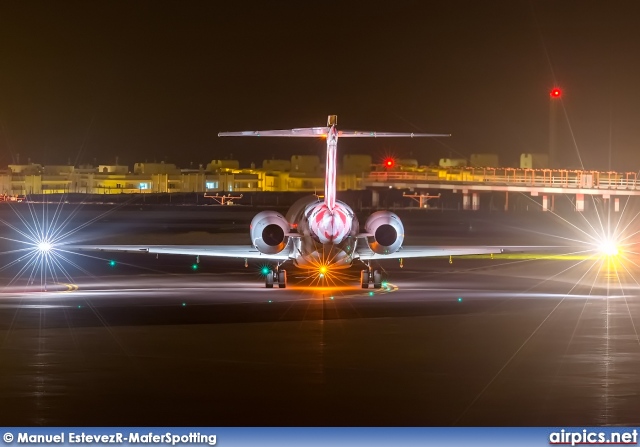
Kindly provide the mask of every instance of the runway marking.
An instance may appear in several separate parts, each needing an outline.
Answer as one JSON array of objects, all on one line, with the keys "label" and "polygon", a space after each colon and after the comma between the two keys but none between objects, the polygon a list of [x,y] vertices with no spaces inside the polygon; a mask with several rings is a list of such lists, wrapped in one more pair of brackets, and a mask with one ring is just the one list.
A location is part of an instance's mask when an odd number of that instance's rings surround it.
[{"label": "runway marking", "polygon": [[[383,294],[396,292],[400,288],[396,285],[391,283],[386,282],[386,286],[383,286],[379,289],[374,289],[369,291],[364,295],[358,294],[355,296],[373,296],[377,294]],[[346,296],[345,298],[346,298],[350,296]]]},{"label": "runway marking", "polygon": [[60,293],[71,293],[77,291],[79,288],[79,286],[75,284],[62,284],[65,285],[67,288],[67,290],[59,292]]},{"label": "runway marking", "polygon": [[387,283],[387,290],[384,292],[390,293],[395,292],[399,290],[399,286],[396,285],[391,283]]}]

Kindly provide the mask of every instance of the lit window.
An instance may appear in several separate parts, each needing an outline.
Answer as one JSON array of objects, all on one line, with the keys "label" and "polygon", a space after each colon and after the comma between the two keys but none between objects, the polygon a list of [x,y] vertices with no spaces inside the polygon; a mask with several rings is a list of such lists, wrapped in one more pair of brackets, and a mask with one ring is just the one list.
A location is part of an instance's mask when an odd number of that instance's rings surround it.
[{"label": "lit window", "polygon": [[139,185],[139,189],[144,190],[150,189],[149,188],[149,183],[143,182],[145,183],[140,183]]},{"label": "lit window", "polygon": [[211,182],[206,182],[206,189],[217,189],[218,187],[218,182],[216,181],[209,181]]}]

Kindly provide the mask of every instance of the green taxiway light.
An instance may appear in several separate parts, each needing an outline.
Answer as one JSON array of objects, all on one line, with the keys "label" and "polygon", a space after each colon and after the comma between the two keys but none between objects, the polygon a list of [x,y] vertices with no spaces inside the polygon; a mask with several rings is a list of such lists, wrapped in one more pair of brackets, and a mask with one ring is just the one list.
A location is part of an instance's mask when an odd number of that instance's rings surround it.
[{"label": "green taxiway light", "polygon": [[373,296],[374,294],[374,292],[369,292],[369,296]]},{"label": "green taxiway light", "polygon": [[185,301],[184,303],[183,301],[182,306],[185,307],[186,305]]},{"label": "green taxiway light", "polygon": [[114,267],[116,266],[116,261],[114,260],[110,260],[109,262],[109,266]]},{"label": "green taxiway light", "polygon": [[262,275],[267,275],[269,272],[269,268],[267,267],[262,267],[261,272]]},{"label": "green taxiway light", "polygon": [[272,303],[272,300],[269,300],[268,303]]},{"label": "green taxiway light", "polygon": [[198,269],[198,265],[199,264],[195,263],[193,264],[192,264],[191,268],[193,269],[191,270],[196,270]]},{"label": "green taxiway light", "polygon": [[457,300],[458,302],[462,302],[463,301],[462,297],[458,297]]}]

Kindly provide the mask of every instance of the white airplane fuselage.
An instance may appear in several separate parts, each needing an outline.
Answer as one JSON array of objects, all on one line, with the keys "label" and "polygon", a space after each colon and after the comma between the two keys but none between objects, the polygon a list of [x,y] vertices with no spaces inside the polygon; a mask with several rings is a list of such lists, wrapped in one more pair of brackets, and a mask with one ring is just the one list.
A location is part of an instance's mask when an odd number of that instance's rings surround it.
[{"label": "white airplane fuselage", "polygon": [[358,220],[350,207],[345,203],[338,201],[334,202],[334,207],[330,210],[324,201],[315,200],[306,205],[301,213],[295,217],[293,225],[297,232],[298,237],[292,240],[291,255],[296,266],[303,268],[316,269],[320,266],[332,266],[332,268],[347,268],[352,264],[354,251],[356,246],[359,227]]},{"label": "white airplane fuselage", "polygon": [[357,219],[352,209],[346,204],[336,200],[336,177],[337,171],[336,158],[338,134],[335,124],[327,128],[326,137],[327,148],[325,176],[325,192],[323,200],[319,200],[316,195],[305,198],[293,205],[287,214],[287,220],[290,227],[290,233],[295,232],[295,238],[290,237],[284,250],[289,250],[289,255],[297,267],[313,269],[317,269],[321,266],[330,266],[334,268],[346,268],[351,265],[359,227]]}]

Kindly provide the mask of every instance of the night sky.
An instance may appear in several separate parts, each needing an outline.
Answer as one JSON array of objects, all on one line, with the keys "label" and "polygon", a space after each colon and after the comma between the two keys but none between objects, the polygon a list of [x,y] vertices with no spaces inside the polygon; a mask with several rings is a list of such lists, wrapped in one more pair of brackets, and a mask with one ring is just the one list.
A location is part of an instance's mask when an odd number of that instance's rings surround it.
[{"label": "night sky", "polygon": [[640,37],[637,1],[562,1],[558,0],[339,2],[271,1],[12,1],[0,4],[0,165],[30,161],[45,164],[82,163],[114,163],[117,155],[121,164],[164,160],[185,167],[232,156],[245,165],[268,158],[288,158],[294,154],[323,154],[323,143],[313,140],[217,138],[218,131],[273,129],[325,125],[327,114],[337,114],[342,129],[444,132],[454,134],[447,140],[350,140],[340,143],[342,153],[369,153],[378,159],[386,154],[416,158],[421,163],[485,152],[499,153],[503,164],[515,164],[521,152],[545,152],[549,143],[549,90],[556,84],[565,92],[558,116],[558,160],[566,167],[580,167],[570,133],[571,128],[586,169],[637,171],[640,167]]}]

